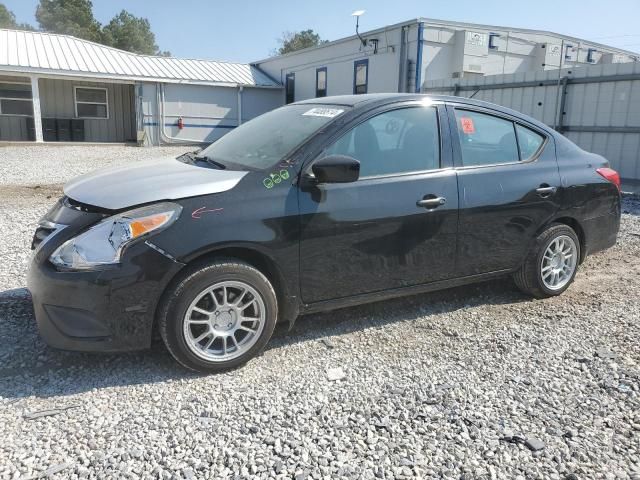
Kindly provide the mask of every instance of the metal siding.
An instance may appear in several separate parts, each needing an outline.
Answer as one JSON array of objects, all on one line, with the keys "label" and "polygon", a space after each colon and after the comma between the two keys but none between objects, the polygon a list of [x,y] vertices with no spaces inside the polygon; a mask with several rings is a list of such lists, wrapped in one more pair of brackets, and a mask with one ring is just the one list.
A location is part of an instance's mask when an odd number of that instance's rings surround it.
[{"label": "metal siding", "polygon": [[28,132],[26,123],[27,121],[27,117],[7,116],[2,115],[0,118],[0,141],[28,141]]},{"label": "metal siding", "polygon": [[[238,125],[238,90],[224,87],[181,84],[165,84],[165,132],[171,137],[202,141],[204,143],[213,142]],[[282,94],[281,90],[245,87],[242,94],[242,116],[243,122],[282,105]],[[145,82],[140,85],[140,105],[145,135],[145,144],[157,145],[161,143],[156,93],[157,84]],[[185,126],[181,131],[177,127],[177,119],[180,115],[183,119]]]},{"label": "metal siding", "polygon": [[71,119],[75,117],[74,86],[81,86],[106,88],[108,93],[109,119],[84,119],[85,129],[85,142],[123,142],[135,139],[135,126],[133,120],[134,111],[131,91],[134,86],[126,84],[110,84],[95,82],[60,80],[54,79],[39,79],[41,102],[42,118],[66,118]]}]

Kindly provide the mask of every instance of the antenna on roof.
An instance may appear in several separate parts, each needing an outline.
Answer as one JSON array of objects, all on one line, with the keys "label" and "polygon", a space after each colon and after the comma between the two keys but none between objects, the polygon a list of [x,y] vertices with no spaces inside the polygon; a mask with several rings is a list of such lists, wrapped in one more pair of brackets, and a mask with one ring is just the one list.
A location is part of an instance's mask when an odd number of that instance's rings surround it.
[{"label": "antenna on roof", "polygon": [[365,10],[355,10],[351,15],[356,17],[356,34],[360,40],[363,46],[366,46],[367,42],[365,38],[364,40],[359,33],[359,19],[365,12]]}]

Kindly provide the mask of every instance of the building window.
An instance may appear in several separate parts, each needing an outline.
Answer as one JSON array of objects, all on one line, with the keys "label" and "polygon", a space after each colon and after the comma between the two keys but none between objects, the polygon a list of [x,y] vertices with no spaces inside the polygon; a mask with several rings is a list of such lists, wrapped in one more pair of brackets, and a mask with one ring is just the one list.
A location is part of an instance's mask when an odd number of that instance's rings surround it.
[{"label": "building window", "polygon": [[31,87],[29,84],[15,83],[0,83],[0,115],[29,116],[33,116],[33,108]]},{"label": "building window", "polygon": [[572,60],[573,45],[566,45],[565,50],[565,60]]},{"label": "building window", "polygon": [[106,88],[85,87],[74,87],[75,97],[75,114],[76,118],[84,118],[105,119],[109,119],[108,102],[108,94]]},{"label": "building window", "polygon": [[366,94],[368,89],[368,58],[363,60],[359,60],[354,62],[354,83],[353,94]]},{"label": "building window", "polygon": [[285,87],[286,97],[286,104],[293,103],[295,100],[295,73],[290,73],[286,75]]},{"label": "building window", "polygon": [[316,97],[323,97],[327,96],[327,67],[323,67],[316,70]]},{"label": "building window", "polygon": [[594,53],[598,50],[590,48],[587,53],[587,62],[590,63],[595,63]]},{"label": "building window", "polygon": [[491,49],[495,49],[497,50],[499,48],[497,44],[495,43],[496,39],[500,37],[500,34],[492,33],[490,33],[489,36],[488,48]]}]

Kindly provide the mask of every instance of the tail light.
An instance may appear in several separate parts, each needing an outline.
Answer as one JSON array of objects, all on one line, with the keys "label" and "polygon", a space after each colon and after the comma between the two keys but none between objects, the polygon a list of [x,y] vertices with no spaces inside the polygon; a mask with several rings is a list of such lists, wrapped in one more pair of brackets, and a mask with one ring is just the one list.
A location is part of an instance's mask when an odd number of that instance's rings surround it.
[{"label": "tail light", "polygon": [[604,178],[615,185],[619,192],[621,189],[621,181],[619,173],[611,168],[606,168],[605,167],[596,169],[596,172]]}]

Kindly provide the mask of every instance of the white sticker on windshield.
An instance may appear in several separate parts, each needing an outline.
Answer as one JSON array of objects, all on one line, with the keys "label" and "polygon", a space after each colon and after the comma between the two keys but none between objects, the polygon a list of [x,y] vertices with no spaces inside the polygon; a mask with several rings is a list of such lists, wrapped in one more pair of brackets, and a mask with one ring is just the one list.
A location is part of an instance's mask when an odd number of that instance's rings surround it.
[{"label": "white sticker on windshield", "polygon": [[308,116],[316,116],[323,117],[332,118],[340,114],[345,110],[341,109],[329,108],[321,107],[316,107],[309,110],[301,115]]}]

